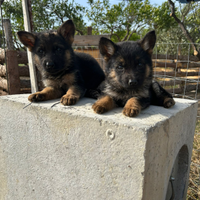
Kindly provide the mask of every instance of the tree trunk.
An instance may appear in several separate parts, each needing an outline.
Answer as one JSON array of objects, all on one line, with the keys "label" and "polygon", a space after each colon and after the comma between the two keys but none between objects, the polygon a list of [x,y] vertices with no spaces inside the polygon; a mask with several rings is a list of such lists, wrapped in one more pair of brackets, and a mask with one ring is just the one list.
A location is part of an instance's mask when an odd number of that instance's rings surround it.
[{"label": "tree trunk", "polygon": [[170,6],[171,11],[171,15],[175,20],[178,24],[183,32],[183,33],[191,44],[192,47],[194,51],[194,55],[200,60],[200,54],[191,36],[190,35],[190,34],[186,28],[183,22],[176,16],[175,11],[175,7],[173,2],[171,1],[173,0],[168,0],[168,2]]}]

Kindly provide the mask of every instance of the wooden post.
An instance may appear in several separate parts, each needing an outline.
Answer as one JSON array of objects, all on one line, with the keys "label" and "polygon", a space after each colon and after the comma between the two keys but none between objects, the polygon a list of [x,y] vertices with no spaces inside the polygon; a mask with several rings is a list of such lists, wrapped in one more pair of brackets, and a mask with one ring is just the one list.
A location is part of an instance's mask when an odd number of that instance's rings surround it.
[{"label": "wooden post", "polygon": [[19,71],[18,64],[17,53],[14,49],[14,44],[13,44],[11,27],[10,20],[8,19],[4,19],[3,22],[5,37],[7,49],[6,52],[6,61],[5,59],[6,65],[7,84],[8,93],[11,94],[17,94],[21,93],[20,90],[20,84]]},{"label": "wooden post", "polygon": [[[34,93],[38,91],[37,79],[35,65],[34,67],[33,57],[31,52],[27,50],[28,59],[29,63],[29,68],[31,84],[31,89],[32,93]],[[28,0],[22,0],[23,14],[24,19],[24,23],[25,31],[31,32],[30,20],[29,16],[28,5]]]},{"label": "wooden post", "polygon": [[87,27],[87,35],[92,35],[92,27]]},{"label": "wooden post", "polygon": [[11,26],[10,19],[3,19],[3,24],[5,36],[6,44],[8,50],[14,50],[14,46],[12,36]]},{"label": "wooden post", "polygon": [[8,78],[7,82],[9,90],[9,94],[19,94],[21,93],[20,89],[20,85],[19,70],[17,56],[17,52],[14,50],[7,50],[6,53],[7,72],[7,78]]}]

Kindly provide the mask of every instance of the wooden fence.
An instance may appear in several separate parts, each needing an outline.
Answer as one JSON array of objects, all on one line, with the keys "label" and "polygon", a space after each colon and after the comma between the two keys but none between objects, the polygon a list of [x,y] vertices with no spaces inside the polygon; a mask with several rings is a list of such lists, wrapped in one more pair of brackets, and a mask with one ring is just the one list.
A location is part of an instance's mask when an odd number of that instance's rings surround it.
[{"label": "wooden fence", "polygon": [[30,92],[30,86],[29,69],[27,63],[28,63],[27,54],[26,52],[21,52],[13,50],[6,50],[6,61],[5,58],[5,54],[3,49],[0,49],[0,94],[18,94],[28,92]]},{"label": "wooden fence", "polygon": [[[0,94],[17,94],[21,93],[21,89],[20,89],[23,84],[23,81],[19,80],[21,75],[25,76],[29,76],[29,71],[28,73],[27,67],[19,67],[19,64],[22,63],[27,65],[27,56],[25,52],[21,52],[14,50],[14,44],[13,44],[11,28],[10,21],[9,19],[4,19],[3,22],[5,36],[6,44],[6,50],[2,49],[0,49]],[[28,85],[24,87],[29,87]]]}]

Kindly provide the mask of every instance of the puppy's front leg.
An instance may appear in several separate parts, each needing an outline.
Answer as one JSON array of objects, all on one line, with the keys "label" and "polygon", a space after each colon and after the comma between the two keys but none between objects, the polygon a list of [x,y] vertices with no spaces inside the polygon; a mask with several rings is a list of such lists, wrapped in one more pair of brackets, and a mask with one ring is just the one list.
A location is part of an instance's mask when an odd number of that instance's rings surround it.
[{"label": "puppy's front leg", "polygon": [[55,88],[51,87],[47,87],[42,90],[43,91],[37,92],[35,93],[30,95],[28,98],[29,101],[33,102],[37,102],[49,100],[54,99],[61,97],[63,92],[62,91],[62,90]]},{"label": "puppy's front leg", "polygon": [[123,110],[123,114],[126,116],[130,117],[134,117],[138,115],[140,113],[141,109],[142,108],[138,99],[134,97],[130,99],[129,99],[125,105]]},{"label": "puppy's front leg", "polygon": [[150,99],[148,98],[139,98],[133,97],[127,101],[124,107],[123,112],[124,115],[130,117],[135,117],[139,114],[141,110],[149,106],[150,104]]},{"label": "puppy's front leg", "polygon": [[114,100],[109,96],[107,95],[102,97],[94,103],[92,107],[94,111],[95,112],[99,114],[105,113],[106,112],[114,108],[115,107],[116,107]]},{"label": "puppy's front leg", "polygon": [[77,102],[80,98],[80,97],[84,95],[85,91],[84,89],[77,86],[71,86],[68,90],[66,94],[62,96],[61,101],[62,104],[65,105],[73,105],[77,103]]}]

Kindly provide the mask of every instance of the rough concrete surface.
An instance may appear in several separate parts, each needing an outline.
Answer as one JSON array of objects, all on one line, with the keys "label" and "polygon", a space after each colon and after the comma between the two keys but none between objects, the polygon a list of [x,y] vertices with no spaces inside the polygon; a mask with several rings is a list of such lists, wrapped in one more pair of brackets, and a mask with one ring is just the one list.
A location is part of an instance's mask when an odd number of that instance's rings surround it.
[{"label": "rough concrete surface", "polygon": [[[27,107],[24,107],[29,104],[27,99],[28,95],[11,95],[0,97],[0,200],[19,200],[23,199],[30,200],[105,200],[164,200],[171,196],[171,191],[168,187],[169,179],[173,170],[173,176],[178,177],[175,182],[175,188],[176,190],[175,199],[185,198],[194,132],[197,109],[197,102],[183,99],[176,99],[176,104],[173,108],[167,109],[160,107],[152,106],[142,111],[138,117],[134,118],[125,117],[121,112],[123,108],[118,108],[111,111],[106,114],[100,115],[95,114],[91,108],[94,100],[85,98],[80,100],[75,106],[65,106],[58,104],[51,108],[52,105],[59,100],[55,100],[39,103],[33,103]],[[177,159],[185,156],[180,150],[185,144],[187,153],[186,166],[183,171],[182,175],[178,175],[179,167]],[[178,187],[181,180],[184,187]]]}]

